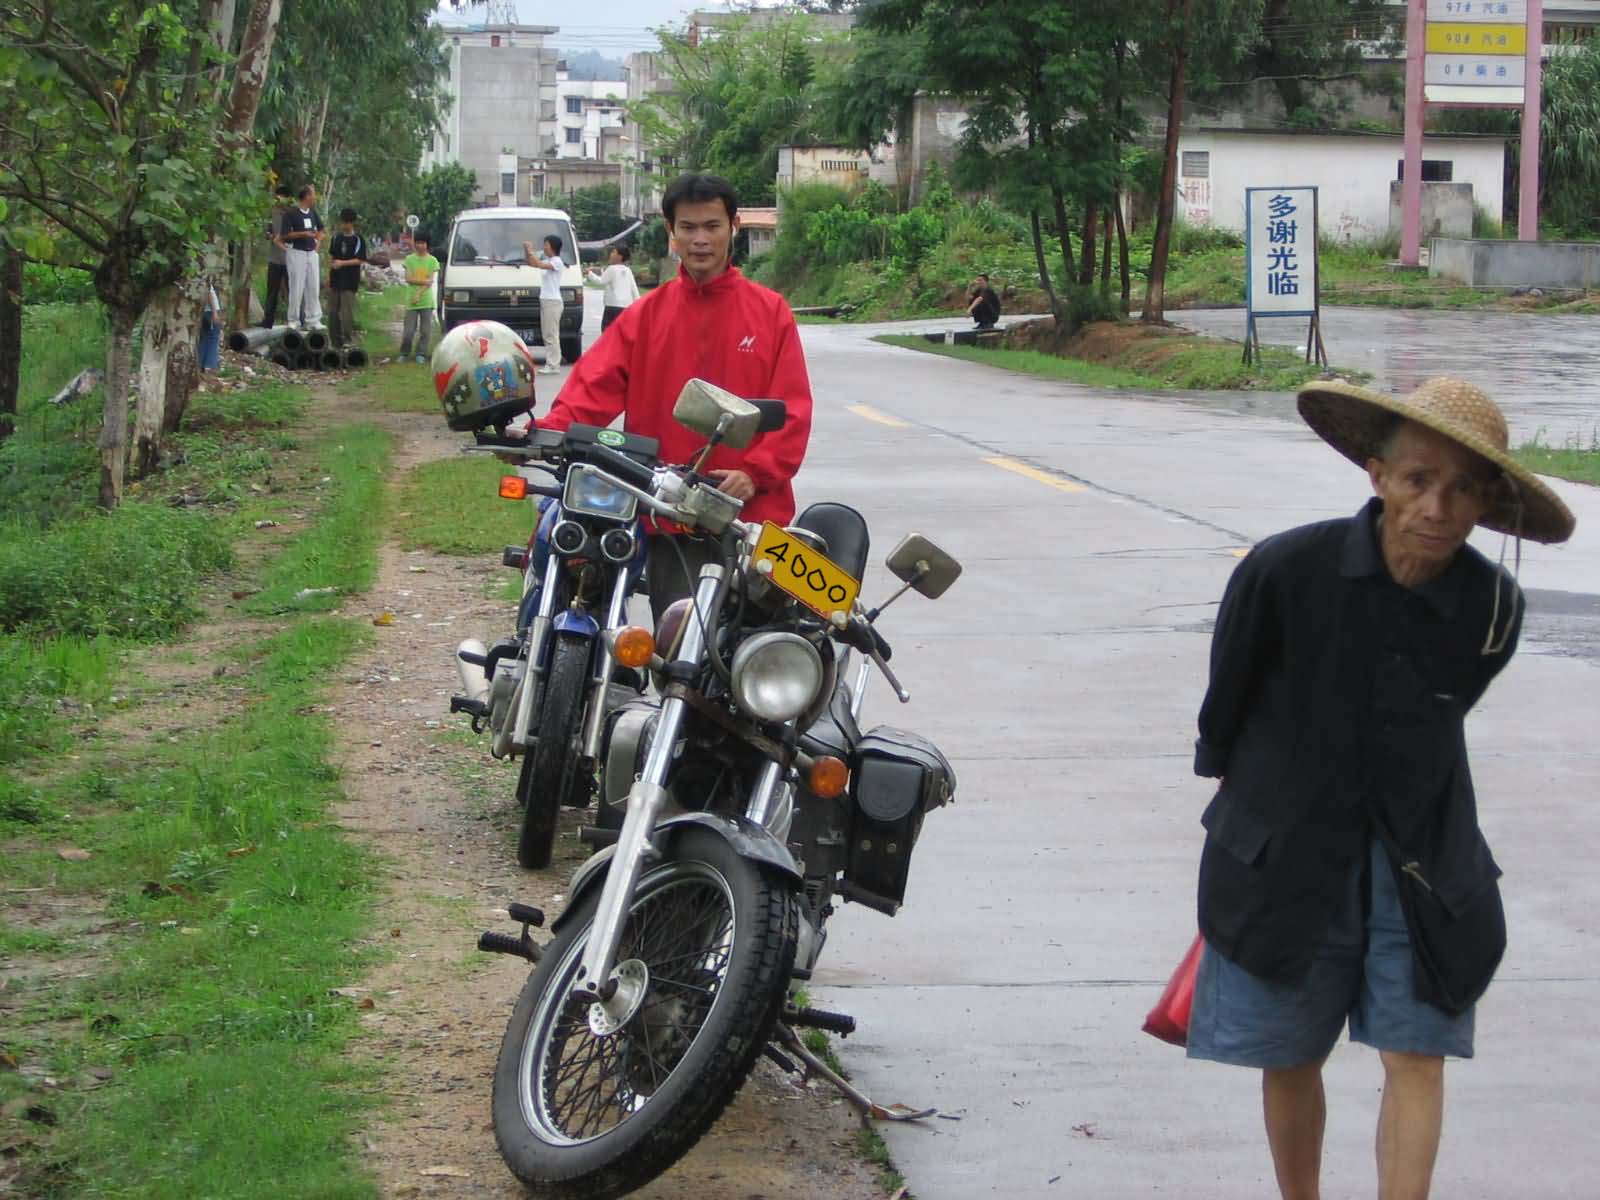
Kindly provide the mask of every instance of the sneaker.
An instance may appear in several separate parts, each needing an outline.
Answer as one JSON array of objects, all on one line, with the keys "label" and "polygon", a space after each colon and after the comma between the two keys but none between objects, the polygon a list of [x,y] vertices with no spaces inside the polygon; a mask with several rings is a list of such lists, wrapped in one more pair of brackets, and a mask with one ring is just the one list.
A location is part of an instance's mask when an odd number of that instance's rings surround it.
[{"label": "sneaker", "polygon": [[544,375],[551,375],[559,373],[559,368],[546,364],[537,368],[537,374]]},{"label": "sneaker", "polygon": [[426,363],[427,361],[426,357],[421,354],[415,355],[415,362],[420,365]]}]

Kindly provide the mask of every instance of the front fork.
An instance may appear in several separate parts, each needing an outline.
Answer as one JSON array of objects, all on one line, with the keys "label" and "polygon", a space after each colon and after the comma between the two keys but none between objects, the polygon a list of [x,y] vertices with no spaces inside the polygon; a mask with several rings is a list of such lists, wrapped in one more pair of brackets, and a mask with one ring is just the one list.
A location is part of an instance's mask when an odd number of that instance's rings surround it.
[{"label": "front fork", "polygon": [[[643,771],[628,792],[626,814],[600,896],[572,996],[580,1002],[607,1005],[620,998],[614,971],[617,948],[649,845],[649,839],[668,796],[665,786],[688,705],[678,693],[683,685],[670,683]],[[725,572],[723,565],[712,562],[701,569],[693,609],[686,619],[680,654],[674,666],[685,663],[698,666],[705,648],[708,626],[717,619],[715,606]]]},{"label": "front fork", "polygon": [[[524,662],[522,677],[514,699],[514,717],[497,736],[493,751],[495,757],[504,757],[514,747],[525,752],[528,742],[528,732],[531,724],[540,662],[552,624],[558,588],[555,573],[561,562],[552,554],[546,564],[537,607],[527,635],[527,652]],[[527,582],[531,584],[534,565],[529,563]]]},{"label": "front fork", "polygon": [[[598,658],[598,672],[593,686],[582,743],[582,757],[592,761],[598,758],[608,699],[608,691],[614,660],[609,639],[601,636]],[[607,633],[620,629],[624,620],[631,582],[630,573],[626,566],[618,570],[603,629]]]}]

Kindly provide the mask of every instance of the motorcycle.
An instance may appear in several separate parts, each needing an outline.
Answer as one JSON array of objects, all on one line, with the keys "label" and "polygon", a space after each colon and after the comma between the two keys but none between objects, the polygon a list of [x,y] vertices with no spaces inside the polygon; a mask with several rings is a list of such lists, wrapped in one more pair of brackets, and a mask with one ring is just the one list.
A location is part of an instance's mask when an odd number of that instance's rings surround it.
[{"label": "motorcycle", "polygon": [[[490,648],[474,638],[461,643],[455,655],[465,694],[451,698],[451,711],[471,714],[474,731],[491,733],[491,753],[498,758],[522,756],[516,795],[522,811],[516,858],[524,868],[541,868],[550,863],[561,807],[586,808],[591,803],[605,716],[617,701],[616,690],[636,696],[644,681],[634,673],[617,671],[606,635],[624,625],[628,599],[640,582],[646,545],[636,497],[616,487],[586,459],[600,447],[647,471],[654,465],[658,448],[655,439],[576,423],[564,432],[536,430],[528,439],[478,432],[469,452],[493,453],[519,462],[517,474],[501,477],[500,494],[509,499],[541,498],[541,506],[529,545],[506,547],[502,563],[523,573],[515,633]],[[553,482],[540,483],[540,472],[553,476]]]},{"label": "motorcycle", "polygon": [[[608,720],[602,802],[625,813],[619,831],[591,827],[584,836],[602,847],[577,871],[548,945],[532,940],[545,916],[527,904],[508,907],[521,933],[485,932],[479,949],[519,956],[534,964],[503,1037],[494,1077],[492,1111],[497,1144],[510,1171],[539,1195],[591,1200],[623,1195],[667,1169],[710,1128],[764,1052],[785,1067],[820,1073],[870,1115],[900,1119],[930,1115],[881,1108],[828,1069],[794,1033],[801,1026],[851,1033],[853,1018],[802,1006],[796,994],[819,960],[836,897],[894,915],[904,898],[911,856],[926,813],[954,799],[955,776],[946,758],[926,739],[885,726],[863,733],[858,722],[870,671],[879,669],[903,703],[910,698],[889,667],[890,646],[875,626],[885,607],[911,589],[936,599],[959,577],[961,565],[919,534],[905,538],[886,561],[903,586],[885,604],[868,610],[858,598],[870,546],[867,524],[853,508],[815,504],[788,527],[739,521],[740,503],[700,478],[696,467],[651,469],[618,455],[598,452],[589,461],[651,512],[715,543],[692,596],[669,607],[654,631],[627,627],[610,636],[617,660],[651,671],[661,698],[632,700]],[[718,445],[744,446],[778,402],[748,402],[694,379],[678,399],[674,419]]]}]

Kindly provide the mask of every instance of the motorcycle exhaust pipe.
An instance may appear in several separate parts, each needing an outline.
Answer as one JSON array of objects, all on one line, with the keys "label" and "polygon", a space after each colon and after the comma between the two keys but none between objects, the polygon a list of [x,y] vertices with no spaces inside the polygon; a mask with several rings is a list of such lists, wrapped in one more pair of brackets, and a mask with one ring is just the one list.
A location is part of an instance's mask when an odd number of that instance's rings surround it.
[{"label": "motorcycle exhaust pipe", "polygon": [[477,639],[466,639],[459,644],[456,653],[456,663],[464,693],[473,702],[483,704],[487,702],[490,691],[490,683],[484,671],[487,649],[484,643]]}]

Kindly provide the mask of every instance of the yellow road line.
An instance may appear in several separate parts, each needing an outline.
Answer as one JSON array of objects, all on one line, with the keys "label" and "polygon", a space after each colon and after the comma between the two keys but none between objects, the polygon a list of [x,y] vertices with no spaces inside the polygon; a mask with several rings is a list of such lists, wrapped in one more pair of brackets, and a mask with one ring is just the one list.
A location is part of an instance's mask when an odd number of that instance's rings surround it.
[{"label": "yellow road line", "polygon": [[848,406],[847,411],[869,421],[892,428],[911,428],[910,424],[863,404]]},{"label": "yellow road line", "polygon": [[1234,557],[1242,559],[1247,557],[1250,552],[1250,548],[1235,548],[1229,552]]},{"label": "yellow road line", "polygon": [[1002,457],[990,457],[981,460],[988,464],[1022,476],[1063,492],[1076,493],[1085,491],[1084,486],[1052,475],[1011,459]]}]

